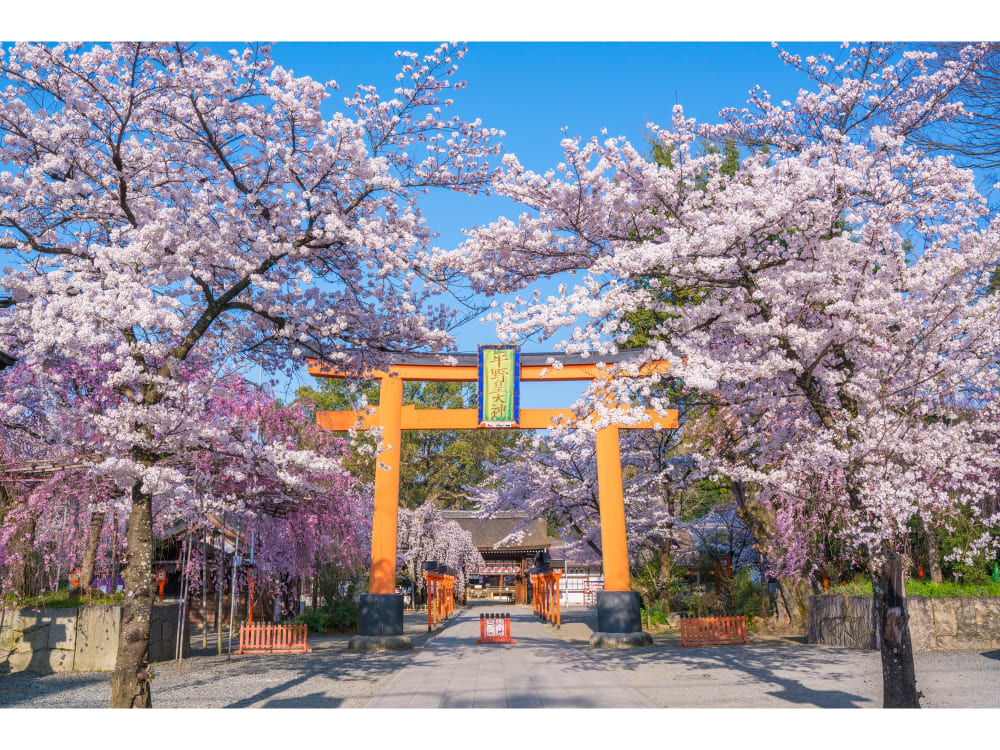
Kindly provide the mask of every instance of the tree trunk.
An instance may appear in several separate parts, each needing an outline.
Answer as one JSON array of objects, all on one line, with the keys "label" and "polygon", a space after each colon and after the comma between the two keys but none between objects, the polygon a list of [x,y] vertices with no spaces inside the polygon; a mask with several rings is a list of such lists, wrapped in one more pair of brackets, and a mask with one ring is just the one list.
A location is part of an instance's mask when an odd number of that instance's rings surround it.
[{"label": "tree trunk", "polygon": [[86,592],[91,590],[95,574],[96,559],[102,530],[104,525],[106,515],[105,511],[93,511],[90,516],[88,536],[80,571],[80,592]]},{"label": "tree trunk", "polygon": [[[762,558],[770,557],[773,544],[772,540],[777,532],[773,513],[762,504],[756,500],[751,489],[741,482],[733,482],[730,487],[736,500],[739,515],[753,536],[756,543],[755,548]],[[804,577],[799,580],[784,578],[777,579],[778,593],[776,604],[776,616],[779,624],[790,629],[805,632],[807,625],[810,588]]]},{"label": "tree trunk", "polygon": [[410,567],[411,589],[411,607],[415,612],[417,609],[417,568],[416,563],[411,561]]},{"label": "tree trunk", "polygon": [[13,572],[10,577],[13,585],[15,594],[20,597],[30,597],[32,593],[32,583],[34,576],[33,556],[34,552],[34,537],[36,522],[32,516],[22,522],[14,539]]},{"label": "tree trunk", "polygon": [[872,572],[874,620],[881,656],[883,679],[883,708],[920,708],[918,690],[917,692],[913,655],[908,624],[908,613],[905,594],[903,558],[894,551],[886,552],[886,559],[881,568]]},{"label": "tree trunk", "polygon": [[117,591],[118,567],[118,558],[117,554],[118,540],[118,521],[117,510],[114,506],[112,509],[112,528],[111,561],[111,580],[109,589],[109,593],[113,594]]},{"label": "tree trunk", "polygon": [[808,598],[810,594],[810,588],[808,583],[804,578],[797,581],[784,578],[777,579],[778,593],[776,604],[776,614],[779,624],[792,630],[799,631],[806,631],[808,618]]},{"label": "tree trunk", "polygon": [[151,573],[153,551],[151,495],[141,492],[141,482],[133,485],[127,535],[128,546],[124,574],[125,598],[115,666],[111,683],[111,708],[151,708],[151,690],[148,663],[148,648],[153,600],[153,581]]},{"label": "tree trunk", "polygon": [[[17,530],[11,537],[10,556],[6,562],[9,567],[8,575],[14,595],[18,598],[30,596],[32,573],[33,538],[35,529],[35,520],[31,515],[25,499],[20,497],[10,488],[0,486],[0,522],[15,526]],[[19,502],[26,503],[23,508],[19,506]],[[23,510],[23,514],[17,512]]]},{"label": "tree trunk", "polygon": [[932,582],[939,584],[943,582],[943,577],[940,554],[935,530],[926,521],[922,519],[922,523],[927,545],[928,559],[928,571]]}]

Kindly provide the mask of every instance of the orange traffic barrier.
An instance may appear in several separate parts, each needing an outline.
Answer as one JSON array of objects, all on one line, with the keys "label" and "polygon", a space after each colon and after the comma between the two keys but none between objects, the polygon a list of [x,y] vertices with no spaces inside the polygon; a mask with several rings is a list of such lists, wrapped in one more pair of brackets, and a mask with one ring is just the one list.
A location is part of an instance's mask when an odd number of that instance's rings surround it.
[{"label": "orange traffic barrier", "polygon": [[682,646],[728,644],[743,644],[747,643],[745,617],[741,615],[730,617],[700,618],[682,618],[680,622]]},{"label": "orange traffic barrier", "polygon": [[240,629],[240,645],[235,654],[262,653],[308,653],[312,651],[307,645],[308,625],[277,625],[259,624],[257,625],[243,625]]},{"label": "orange traffic barrier", "polygon": [[481,634],[477,644],[488,643],[515,643],[511,636],[511,632],[510,617],[509,613],[502,614],[498,613],[494,614],[480,614]]}]

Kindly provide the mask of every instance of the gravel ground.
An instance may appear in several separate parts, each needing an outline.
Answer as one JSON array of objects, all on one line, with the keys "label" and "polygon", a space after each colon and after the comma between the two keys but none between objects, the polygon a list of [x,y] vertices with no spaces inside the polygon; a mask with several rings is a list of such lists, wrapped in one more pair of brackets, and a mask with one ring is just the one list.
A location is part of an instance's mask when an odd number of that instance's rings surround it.
[{"label": "gravel ground", "polygon": [[[152,684],[153,706],[174,708],[259,707],[294,707],[355,708],[363,706],[397,671],[410,662],[417,650],[443,628],[439,625],[432,634],[427,632],[426,613],[411,613],[404,616],[404,631],[414,642],[414,650],[398,652],[362,653],[347,650],[348,636],[309,636],[310,654],[218,656],[212,640],[207,650],[202,650],[200,633],[195,631],[192,656],[184,660],[182,674],[178,675],[176,661],[154,665],[155,676]],[[65,673],[46,675],[18,673],[0,676],[0,707],[33,708],[97,708],[106,707],[110,700],[110,673]]]},{"label": "gravel ground", "polygon": [[[845,649],[806,644],[804,638],[755,637],[745,646],[679,647],[679,636],[669,632],[654,635],[654,647],[630,650],[591,649],[591,656],[660,707],[772,708],[777,707],[880,707],[882,702],[881,662],[878,652]],[[921,652],[914,654],[918,688],[924,695],[920,705],[930,708],[979,707],[1000,708],[1000,650],[985,651]],[[563,611],[563,627],[557,633],[564,639],[583,648],[596,626],[596,609],[572,608]]]},{"label": "gravel ground", "polygon": [[[677,638],[669,633],[654,635],[654,647],[631,650],[590,649],[586,642],[597,623],[594,609],[570,608],[563,611],[563,627],[551,633],[578,648],[582,660],[574,663],[581,669],[593,659],[661,707],[877,707],[881,705],[881,671],[878,653],[808,645],[800,639],[754,638],[747,646],[679,647]],[[413,638],[415,649],[407,652],[363,653],[347,651],[347,636],[310,637],[311,654],[226,657],[198,649],[185,662],[180,676],[173,661],[156,666],[152,700],[157,707],[363,707],[441,628],[428,635],[425,614],[415,613],[405,616],[405,632]],[[1000,650],[917,653],[916,674],[925,707],[1000,707]],[[109,673],[73,673],[46,675],[23,673],[0,676],[0,707],[106,707],[110,699]],[[193,641],[200,646],[198,633]]]}]

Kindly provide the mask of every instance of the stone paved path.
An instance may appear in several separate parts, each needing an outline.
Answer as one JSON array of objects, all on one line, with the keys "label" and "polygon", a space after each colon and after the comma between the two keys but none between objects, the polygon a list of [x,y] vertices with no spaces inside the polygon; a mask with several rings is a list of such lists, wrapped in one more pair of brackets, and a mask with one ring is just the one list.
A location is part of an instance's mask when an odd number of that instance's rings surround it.
[{"label": "stone paved path", "polygon": [[[455,622],[435,637],[367,703],[366,707],[461,708],[527,708],[531,707],[618,708],[655,707],[648,699],[598,662],[586,652],[567,643],[535,617],[529,606],[478,605],[468,607],[456,616]],[[480,631],[479,614],[485,611],[510,612],[513,644],[476,644]]]}]

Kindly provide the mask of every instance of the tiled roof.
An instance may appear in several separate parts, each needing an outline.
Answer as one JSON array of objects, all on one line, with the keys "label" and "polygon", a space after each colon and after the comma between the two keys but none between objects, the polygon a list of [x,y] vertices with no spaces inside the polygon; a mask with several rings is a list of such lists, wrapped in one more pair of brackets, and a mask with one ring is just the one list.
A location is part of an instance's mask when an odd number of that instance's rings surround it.
[{"label": "tiled roof", "polygon": [[503,512],[491,518],[480,518],[476,511],[442,511],[442,515],[447,519],[456,521],[463,529],[469,532],[477,549],[492,549],[515,531],[523,528],[523,535],[501,545],[505,549],[520,549],[546,547],[561,541],[546,534],[546,523],[544,519],[538,518],[528,521],[527,517]]}]

